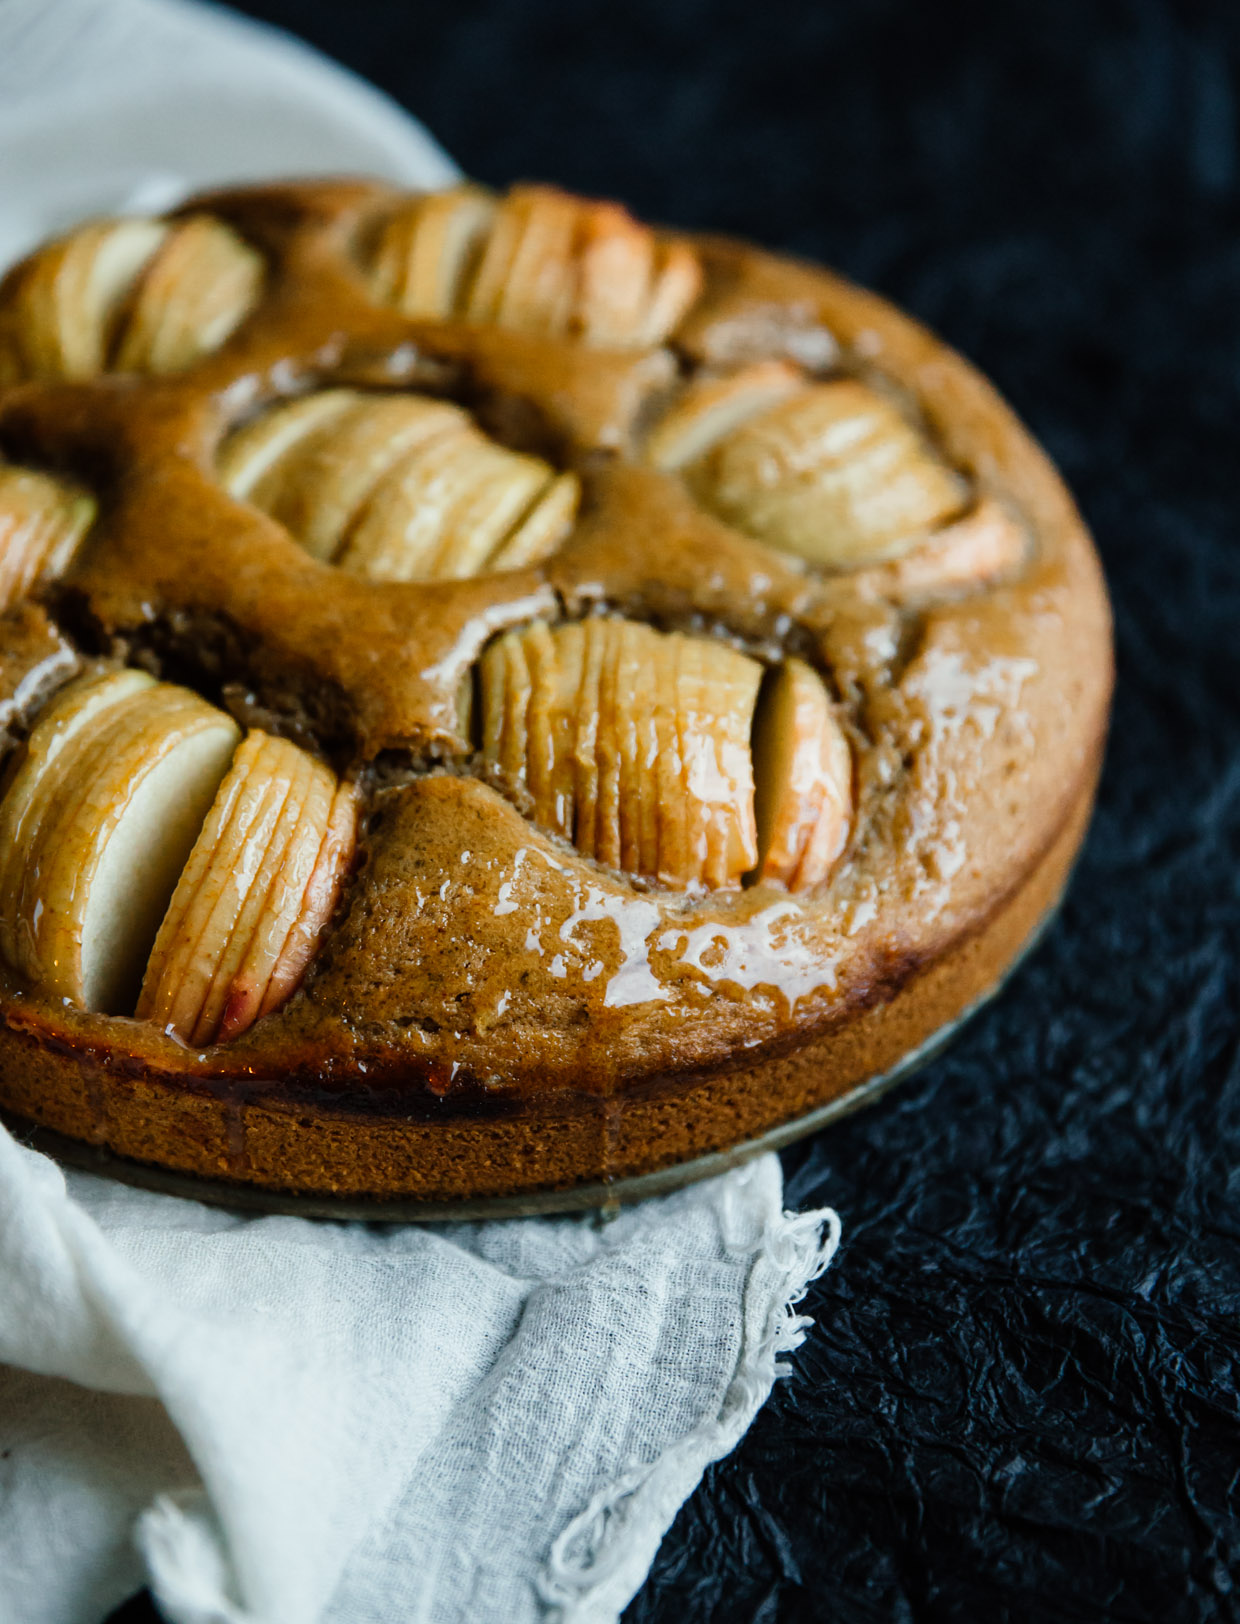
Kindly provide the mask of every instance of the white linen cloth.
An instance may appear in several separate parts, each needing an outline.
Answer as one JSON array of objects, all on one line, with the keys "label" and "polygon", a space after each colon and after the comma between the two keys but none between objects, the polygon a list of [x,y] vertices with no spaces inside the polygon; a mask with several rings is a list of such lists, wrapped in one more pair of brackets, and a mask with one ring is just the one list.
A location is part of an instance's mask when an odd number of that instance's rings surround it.
[{"label": "white linen cloth", "polygon": [[[425,1227],[241,1216],[61,1170],[0,1132],[0,1624],[93,1624],[145,1582],[173,1624],[516,1624],[543,1617],[586,1624],[615,1619],[642,1582],[664,1531],[708,1463],[732,1449],[769,1393],[783,1352],[797,1347],[808,1324],[793,1307],[833,1254],[840,1229],[832,1212],[785,1215],[776,1158],[625,1212],[610,1225],[579,1217]],[[455,170],[415,123],[366,87],[292,42],[218,11],[165,0],[0,0],[0,261],[85,212],[164,206],[190,186],[266,174],[361,169],[417,184],[443,184]]]}]

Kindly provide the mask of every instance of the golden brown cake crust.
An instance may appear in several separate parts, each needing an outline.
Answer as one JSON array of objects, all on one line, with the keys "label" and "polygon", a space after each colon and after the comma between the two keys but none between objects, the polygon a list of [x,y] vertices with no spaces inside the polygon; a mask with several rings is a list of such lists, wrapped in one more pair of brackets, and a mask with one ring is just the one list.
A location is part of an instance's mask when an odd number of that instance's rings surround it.
[{"label": "golden brown cake crust", "polygon": [[[674,341],[681,369],[775,355],[882,379],[923,417],[950,462],[1029,533],[1021,573],[983,591],[925,596],[882,569],[822,576],[708,516],[677,478],[638,464],[630,451],[651,411],[678,386],[671,351],[612,352],[465,323],[414,320],[373,303],[353,255],[392,198],[382,187],[332,183],[255,189],[198,200],[271,256],[265,304],[216,352],[173,379],[20,386],[0,394],[0,452],[86,479],[100,496],[101,519],[54,603],[58,614],[97,648],[154,659],[326,748],[340,766],[376,768],[363,864],[303,992],[232,1045],[193,1052],[145,1024],[52,1007],[11,977],[1,990],[0,1105],[138,1160],[280,1188],[433,1199],[556,1188],[646,1171],[753,1137],[892,1065],[991,989],[1059,893],[1088,819],[1112,684],[1109,613],[1094,549],[1054,468],[985,380],[913,321],[833,275],[727,242],[697,239],[706,287]],[[802,652],[831,674],[855,742],[857,812],[851,845],[827,887],[800,898],[767,886],[702,897],[637,885],[540,831],[474,773],[456,702],[460,683],[490,635],[536,616],[577,617],[603,606],[666,626],[721,627],[753,653]],[[229,426],[264,400],[339,380],[451,392],[503,436],[579,469],[586,490],[582,514],[567,544],[542,566],[455,583],[368,583],[315,562],[272,520],[225,495],[214,476],[215,451]]]}]

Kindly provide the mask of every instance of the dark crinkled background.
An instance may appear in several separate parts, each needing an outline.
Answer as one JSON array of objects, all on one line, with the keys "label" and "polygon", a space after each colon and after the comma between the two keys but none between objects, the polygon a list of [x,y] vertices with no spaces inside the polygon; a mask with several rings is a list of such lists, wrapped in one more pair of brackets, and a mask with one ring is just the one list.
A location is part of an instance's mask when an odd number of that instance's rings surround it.
[{"label": "dark crinkled background", "polygon": [[809,1296],[817,1328],[739,1450],[714,1469],[678,1518],[627,1624],[684,1621],[1206,1620],[1237,1617],[1240,1309],[1237,950],[1240,945],[1240,167],[1237,121],[1240,9],[1235,0],[985,0],[633,0],[418,0],[412,4],[265,0],[246,9],[295,29],[401,98],[480,179],[544,178],[625,200],[651,218],[725,229],[826,260],[910,307],[989,373],[1057,458],[1097,534],[1118,612],[1119,691],[1099,813],[1064,914],[1034,959],[950,1054],[877,1107],[787,1154],[789,1203],[836,1205],[846,1232],[838,1263]]}]

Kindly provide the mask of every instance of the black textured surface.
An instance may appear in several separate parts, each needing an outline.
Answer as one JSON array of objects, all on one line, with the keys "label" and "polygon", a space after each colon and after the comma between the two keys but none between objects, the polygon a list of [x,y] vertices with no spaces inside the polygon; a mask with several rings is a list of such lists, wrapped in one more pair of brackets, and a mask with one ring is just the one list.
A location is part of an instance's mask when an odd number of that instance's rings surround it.
[{"label": "black textured surface", "polygon": [[1234,1],[1048,0],[1043,5],[840,0],[582,5],[579,0],[422,0],[411,6],[268,1],[248,9],[293,28],[372,78],[421,115],[467,169],[490,183],[531,176],[622,198],[652,217],[727,229],[828,260],[915,311],[990,373],[1058,459],[1097,534],[1117,606],[1120,685],[1099,814],[1065,914],[1034,960],[949,1057],[866,1116],[850,1120],[786,1157],[791,1202],[835,1204],[846,1228],[839,1262],[809,1298],[819,1325],[739,1450],[713,1470],[676,1521],[626,1624],[666,1621],[1206,1620],[1237,1616],[1240,1317],[1238,950],[1240,946],[1240,449],[1240,171],[1236,118],[1240,12]]}]

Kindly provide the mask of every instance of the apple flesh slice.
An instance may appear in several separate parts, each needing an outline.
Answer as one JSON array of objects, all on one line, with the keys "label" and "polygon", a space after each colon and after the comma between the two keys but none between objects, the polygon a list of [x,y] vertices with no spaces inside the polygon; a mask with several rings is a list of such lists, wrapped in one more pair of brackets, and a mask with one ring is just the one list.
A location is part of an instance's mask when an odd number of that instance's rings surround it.
[{"label": "apple flesh slice", "polygon": [[249,883],[232,918],[224,922],[224,930],[210,938],[210,967],[197,1017],[187,1039],[194,1044],[206,1044],[216,1040],[226,1013],[235,1000],[246,1001],[253,995],[254,970],[248,961],[257,944],[273,927],[272,913],[279,913],[296,872],[300,872],[303,887],[318,846],[308,851],[304,832],[308,805],[316,790],[312,768],[318,767],[328,782],[319,784],[319,800],[329,796],[333,780],[326,769],[292,745],[288,748],[296,752],[285,772],[287,787],[274,829],[265,843],[258,843],[244,855]]},{"label": "apple flesh slice", "polygon": [[[756,861],[752,776],[749,747],[752,718],[762,674],[758,663],[724,644],[703,638],[679,635],[665,640],[675,648],[674,706],[676,731],[673,751],[661,753],[659,764],[659,876],[663,883],[680,887],[705,885],[713,889],[733,885]],[[669,769],[678,759],[679,781]]]},{"label": "apple flesh slice", "polygon": [[179,879],[148,959],[136,1014],[188,1039],[196,1026],[219,958],[229,938],[285,807],[292,784],[289,761],[265,733],[250,732],[236,752]]},{"label": "apple flesh slice", "polygon": [[[342,783],[337,789],[328,816],[327,827],[296,916],[275,961],[258,1009],[260,1018],[280,1007],[301,983],[319,945],[319,941],[336,908],[345,877],[351,865],[355,848],[360,801],[356,787]],[[221,1033],[222,1040],[238,1031],[238,1010],[230,1003]]]},{"label": "apple flesh slice", "polygon": [[484,760],[503,782],[519,793],[528,791],[528,738],[529,714],[533,689],[525,642],[518,632],[510,632],[492,643],[484,654],[482,699],[483,711]]},{"label": "apple flesh slice", "polygon": [[530,685],[524,733],[525,780],[532,802],[532,814],[537,821],[561,834],[571,834],[571,784],[566,804],[560,794],[560,766],[557,761],[555,732],[558,685],[560,678],[556,647],[548,627],[536,622],[522,634],[510,634],[519,645]]},{"label": "apple flesh slice", "polygon": [[464,186],[424,195],[390,215],[381,231],[372,263],[372,289],[377,300],[395,305],[403,314],[416,318],[445,319],[454,314],[497,212],[495,201],[477,187]]},{"label": "apple flesh slice", "polygon": [[38,580],[58,577],[68,566],[98,512],[94,497],[58,478],[20,468],[0,467],[0,610],[7,609],[25,597]]},{"label": "apple flesh slice", "polygon": [[798,891],[824,883],[845,847],[852,815],[852,764],[849,746],[821,678],[805,662],[789,657],[772,678],[760,704],[754,725],[753,750],[759,855],[757,879]]},{"label": "apple flesh slice", "polygon": [[469,421],[458,407],[408,394],[386,395],[350,392],[343,410],[329,414],[308,433],[296,440],[268,469],[252,491],[251,500],[285,526],[313,557],[330,561],[336,557],[348,529],[385,475],[414,449],[459,434]]},{"label": "apple flesh slice", "polygon": [[605,621],[590,620],[583,627],[567,629],[582,631],[581,675],[575,698],[571,701],[574,737],[572,746],[575,810],[573,840],[578,849],[587,856],[598,857],[599,736],[602,719],[600,715],[600,683],[609,640]]},{"label": "apple flesh slice", "polygon": [[341,569],[378,580],[409,580],[429,577],[454,505],[469,489],[471,478],[471,434],[464,427],[405,458],[380,482],[351,528],[337,561]]},{"label": "apple flesh slice", "polygon": [[695,252],[684,243],[662,246],[658,255],[654,282],[642,326],[634,336],[633,345],[652,347],[665,343],[694,304],[701,290],[703,279],[701,264]]},{"label": "apple flesh slice", "polygon": [[0,809],[0,947],[7,962],[18,968],[19,907],[29,853],[38,850],[43,824],[62,803],[79,751],[78,735],[97,726],[102,714],[137,692],[153,687],[155,680],[143,672],[127,671],[89,673],[68,685],[42,711],[23,749],[18,752],[7,774]]},{"label": "apple flesh slice", "polygon": [[625,622],[613,618],[587,622],[587,632],[592,632],[599,649],[597,701],[597,729],[594,748],[596,767],[596,789],[593,854],[598,862],[617,869],[621,861],[620,795],[624,730],[622,716],[630,697],[619,689],[619,682],[623,656],[622,637]]},{"label": "apple flesh slice", "polygon": [[685,778],[681,742],[680,637],[669,637],[651,646],[651,661],[656,673],[654,723],[657,742],[657,757],[653,770],[657,827],[657,862],[654,872],[662,884],[682,888],[691,872],[688,845],[687,812],[684,790]]},{"label": "apple flesh slice", "polygon": [[458,311],[467,321],[481,323],[498,321],[508,277],[522,238],[530,207],[529,188],[516,187],[498,205],[485,241],[482,245],[474,273],[463,292]]},{"label": "apple flesh slice", "polygon": [[618,866],[635,874],[653,874],[657,866],[657,824],[653,767],[657,759],[657,737],[654,726],[656,672],[650,657],[647,628],[631,621],[621,621],[615,663],[616,702],[614,724],[619,755],[619,790],[620,858]]},{"label": "apple flesh slice", "polygon": [[264,272],[264,258],[222,222],[205,215],[190,217],[173,227],[139,277],[130,306],[122,318],[112,365],[116,370],[166,374],[183,370],[224,343],[259,302]]},{"label": "apple flesh slice", "polygon": [[373,580],[462,579],[501,562],[504,568],[542,556],[559,541],[579,493],[575,477],[557,493],[561,511],[538,518],[532,511],[556,477],[543,461],[496,445],[471,426],[463,426],[423,442],[396,463],[377,484],[349,529],[336,560],[340,567]]},{"label": "apple flesh slice", "polygon": [[[231,719],[186,690],[147,681],[102,704],[98,691],[80,695],[72,726],[46,770],[60,792],[32,797],[6,868],[4,912],[13,927],[16,967],[46,990],[90,1010],[128,1014],[161,917],[235,746],[239,731]],[[24,869],[19,881],[13,870],[16,856]],[[16,779],[8,795],[20,792]]]},{"label": "apple flesh slice", "polygon": [[576,201],[550,187],[515,188],[508,205],[522,213],[521,228],[498,293],[494,318],[499,325],[520,331],[556,336],[566,334],[574,313],[577,285],[574,251],[579,209]]},{"label": "apple flesh slice", "polygon": [[254,731],[248,735],[219,791],[168,908],[148,964],[137,1013],[196,1046],[231,1040],[286,1000],[299,985],[334,908],[355,844],[357,798],[354,788],[340,785],[327,767],[288,742]]},{"label": "apple flesh slice", "polygon": [[266,511],[284,482],[284,462],[300,443],[331,420],[344,414],[358,398],[357,392],[344,388],[318,391],[264,411],[229,435],[217,457],[217,472],[224,487],[235,499],[249,501]]},{"label": "apple flesh slice", "polygon": [[630,348],[645,330],[655,275],[656,246],[651,232],[636,222],[622,206],[608,203],[587,205],[580,222],[578,320],[581,336],[587,344],[615,348]]},{"label": "apple flesh slice", "polygon": [[758,663],[722,643],[688,636],[682,639],[679,707],[681,752],[685,782],[687,878],[713,889],[736,883],[757,861],[753,774],[750,746],[753,716],[762,676]]},{"label": "apple flesh slice", "polygon": [[699,293],[703,274],[696,254],[684,244],[665,245],[617,205],[579,200],[550,187],[515,186],[497,207],[465,296],[456,305],[467,319],[553,337],[574,337],[592,346],[626,349],[656,346],[664,342]]},{"label": "apple flesh slice", "polygon": [[828,569],[851,569],[900,556],[964,508],[969,494],[965,481],[939,458],[923,435],[883,395],[856,380],[838,380],[809,387],[742,423],[684,469],[687,482],[706,507],[754,537]]},{"label": "apple flesh slice", "polygon": [[879,596],[907,598],[956,593],[996,584],[1017,575],[1029,557],[1030,543],[1027,531],[1003,505],[991,497],[983,497],[967,514],[940,529],[902,557],[858,574],[854,579],[859,590]]},{"label": "apple flesh slice", "polygon": [[774,360],[755,363],[723,376],[704,376],[691,382],[647,438],[644,459],[663,471],[675,471],[703,455],[709,448],[755,416],[800,392],[806,385],[802,373],[788,362]]},{"label": "apple flesh slice", "polygon": [[463,579],[474,575],[484,568],[548,482],[550,470],[540,459],[516,453],[494,445],[481,436],[470,437],[467,448],[461,446],[461,461],[465,472],[464,489],[448,509],[428,572],[434,579]]},{"label": "apple flesh slice", "polygon": [[0,288],[0,324],[7,336],[10,379],[76,380],[94,377],[105,369],[117,321],[140,274],[166,238],[169,228],[163,223],[141,219],[124,219],[90,224],[42,248],[11,271]]},{"label": "apple flesh slice", "polygon": [[555,552],[572,527],[581,498],[580,480],[575,473],[564,473],[554,477],[544,485],[532,504],[516,526],[494,551],[488,561],[488,569],[497,571],[521,568],[541,561]]}]

